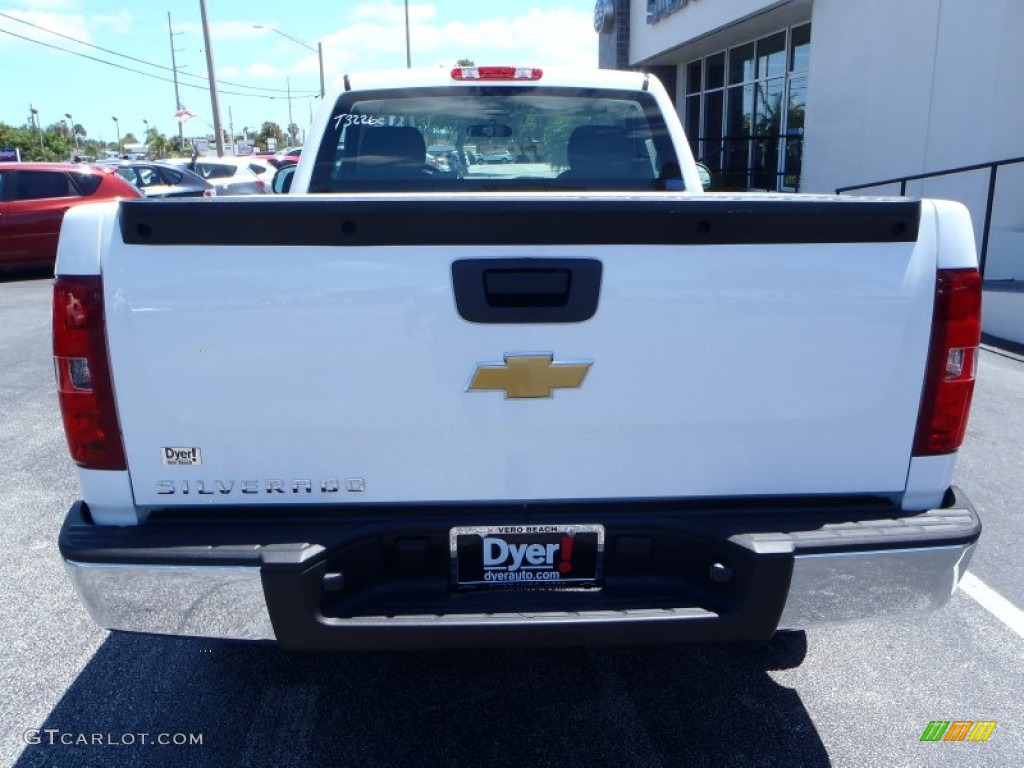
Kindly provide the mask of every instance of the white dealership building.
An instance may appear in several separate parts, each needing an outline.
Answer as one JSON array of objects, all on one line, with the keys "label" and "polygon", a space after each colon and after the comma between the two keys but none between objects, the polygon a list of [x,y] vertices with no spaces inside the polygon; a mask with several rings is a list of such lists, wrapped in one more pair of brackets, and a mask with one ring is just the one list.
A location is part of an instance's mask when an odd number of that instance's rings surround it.
[{"label": "white dealership building", "polygon": [[[627,0],[597,0],[594,22],[599,34],[599,65],[606,68],[640,69],[657,73],[673,96],[696,156],[713,170],[718,188],[830,192],[842,187],[1024,157],[1024,0]],[[986,262],[985,331],[1024,343],[1024,312],[1001,319],[1002,304],[1024,303],[1024,162],[997,168]],[[992,172],[986,168],[906,184],[907,194],[958,199],[970,206],[980,247]],[[865,190],[861,194],[899,194],[899,183]]]}]

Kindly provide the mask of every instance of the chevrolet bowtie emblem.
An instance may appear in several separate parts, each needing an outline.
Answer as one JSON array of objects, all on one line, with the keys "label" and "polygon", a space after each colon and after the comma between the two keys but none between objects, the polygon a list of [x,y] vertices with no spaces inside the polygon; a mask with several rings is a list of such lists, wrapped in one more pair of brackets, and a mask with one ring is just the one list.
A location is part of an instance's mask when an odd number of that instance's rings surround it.
[{"label": "chevrolet bowtie emblem", "polygon": [[504,390],[506,398],[550,398],[554,388],[579,388],[593,361],[554,362],[553,354],[543,353],[528,354],[505,354],[503,363],[479,363],[465,391]]}]

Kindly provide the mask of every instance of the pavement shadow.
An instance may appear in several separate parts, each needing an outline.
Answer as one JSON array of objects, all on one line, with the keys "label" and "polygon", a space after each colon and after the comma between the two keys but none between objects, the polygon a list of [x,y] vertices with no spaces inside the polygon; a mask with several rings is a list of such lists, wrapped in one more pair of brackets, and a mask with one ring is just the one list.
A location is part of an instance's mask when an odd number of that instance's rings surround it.
[{"label": "pavement shadow", "polygon": [[54,268],[51,266],[46,268],[24,269],[6,269],[0,268],[0,283],[19,282],[42,279],[53,279],[54,275]]},{"label": "pavement shadow", "polygon": [[[774,682],[767,671],[799,665],[807,652],[804,633],[786,634],[764,644],[653,646],[543,650],[494,650],[316,655],[283,652],[275,646],[111,633],[41,727],[37,743],[26,746],[15,766],[366,766],[730,766],[829,765],[828,755],[797,693]],[[158,734],[201,734],[202,744],[156,745]]]}]

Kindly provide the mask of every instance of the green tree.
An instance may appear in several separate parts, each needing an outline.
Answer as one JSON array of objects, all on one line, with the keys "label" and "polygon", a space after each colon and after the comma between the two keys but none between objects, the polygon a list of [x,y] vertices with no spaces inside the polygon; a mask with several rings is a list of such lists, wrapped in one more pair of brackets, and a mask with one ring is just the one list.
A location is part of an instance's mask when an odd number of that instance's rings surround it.
[{"label": "green tree", "polygon": [[71,158],[73,145],[69,129],[65,123],[56,123],[45,128],[41,133],[33,126],[27,124],[19,127],[0,123],[0,146],[19,149],[23,161],[63,161]]},{"label": "green tree", "polygon": [[150,155],[155,159],[160,159],[167,157],[171,148],[171,144],[167,137],[154,128],[148,130],[147,143]]},{"label": "green tree", "polygon": [[285,134],[281,127],[276,122],[266,121],[262,126],[256,137],[257,141],[261,142],[263,146],[267,146],[267,139],[272,138],[277,142],[280,147],[285,141]]}]

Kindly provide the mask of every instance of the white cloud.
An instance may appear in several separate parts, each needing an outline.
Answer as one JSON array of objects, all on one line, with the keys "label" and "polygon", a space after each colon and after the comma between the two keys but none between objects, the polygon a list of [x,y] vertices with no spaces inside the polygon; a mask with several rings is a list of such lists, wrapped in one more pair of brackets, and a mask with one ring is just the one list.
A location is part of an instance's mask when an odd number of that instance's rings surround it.
[{"label": "white cloud", "polygon": [[63,11],[77,9],[78,3],[74,0],[15,0],[15,4],[30,11],[42,12],[47,11]]},{"label": "white cloud", "polygon": [[[256,28],[260,22],[252,21],[231,21],[227,22],[210,22],[210,37],[215,40],[244,39],[254,38],[266,35],[274,35],[268,28]],[[203,34],[200,26],[195,32],[199,35]],[[269,27],[273,25],[262,24],[261,27]]]},{"label": "white cloud", "polygon": [[[43,11],[25,11],[11,10],[8,15],[28,23],[6,25],[9,30],[19,35],[35,40],[41,40],[63,47],[73,47],[75,44],[61,35],[85,42],[91,42],[88,24],[83,16],[76,14],[51,13]],[[4,35],[5,39],[12,40],[16,39]]]},{"label": "white cloud", "polygon": [[[517,15],[502,13],[500,3],[492,4],[497,16],[480,21],[460,19],[444,22],[436,4],[411,2],[410,7],[410,38],[413,67],[451,66],[460,58],[470,58],[478,64],[506,64],[548,67],[597,67],[597,37],[593,30],[591,13],[560,7],[535,7]],[[315,40],[305,41],[314,46],[319,40],[323,47],[325,78],[329,85],[340,82],[342,75],[372,69],[405,67],[406,54],[405,17],[403,3],[395,0],[385,0],[377,4],[364,3],[347,12],[340,26]],[[316,88],[320,63],[315,53],[305,52],[297,45],[264,30],[252,30],[250,23],[236,22],[228,26],[247,36],[252,32],[265,35],[262,60],[243,68],[247,75],[260,78],[268,87],[284,87],[284,77],[292,77],[292,88]],[[276,22],[270,20],[264,25],[271,28]],[[275,62],[276,66],[262,63],[268,60]]]},{"label": "white cloud", "polygon": [[[366,4],[357,6],[352,12],[352,16],[358,20],[372,21],[386,25],[401,24],[404,30],[405,16],[405,3],[389,3],[372,5]],[[435,5],[423,3],[411,3],[409,7],[410,24],[427,21],[437,17],[437,9]]]},{"label": "white cloud", "polygon": [[[462,58],[469,58],[480,64],[522,64],[553,67],[597,67],[597,44],[590,14],[563,8],[547,9],[535,8],[519,16],[493,18],[478,22],[456,21],[438,24],[435,6],[410,5],[410,47],[414,66],[449,65]],[[323,38],[325,69],[333,76],[361,69],[402,66],[405,61],[406,44],[404,10],[401,5],[386,4],[379,6],[360,5],[352,12],[357,21]]]},{"label": "white cloud", "polygon": [[256,78],[265,78],[272,79],[282,76],[279,70],[269,65],[258,62],[250,65],[246,69],[246,74]]},{"label": "white cloud", "polygon": [[122,34],[129,34],[132,30],[133,16],[129,11],[123,10],[115,14],[95,15],[90,18],[90,23],[100,27],[104,27],[114,32]]}]

